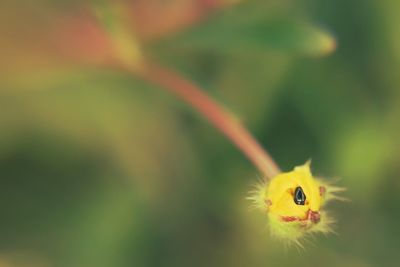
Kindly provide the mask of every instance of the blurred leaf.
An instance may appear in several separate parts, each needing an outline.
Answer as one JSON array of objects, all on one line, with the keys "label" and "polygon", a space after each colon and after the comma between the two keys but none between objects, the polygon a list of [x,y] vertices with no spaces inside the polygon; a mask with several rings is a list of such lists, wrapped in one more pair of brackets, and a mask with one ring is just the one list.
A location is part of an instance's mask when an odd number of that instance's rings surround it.
[{"label": "blurred leaf", "polygon": [[[11,140],[25,132],[38,129],[45,132],[49,131],[56,135],[65,136],[74,140],[84,146],[99,148],[110,155],[124,169],[133,177],[138,177],[142,187],[142,191],[151,194],[159,189],[163,189],[164,184],[159,182],[157,178],[165,174],[165,168],[171,169],[174,164],[182,171],[182,163],[179,146],[185,146],[185,138],[176,123],[176,118],[165,100],[165,95],[130,77],[104,72],[87,72],[83,74],[71,75],[69,81],[60,76],[60,81],[35,82],[28,91],[10,89],[0,94],[0,123],[4,128],[0,140],[1,147],[7,147]],[[190,169],[190,159],[185,166]],[[181,142],[170,142],[177,139]]]},{"label": "blurred leaf", "polygon": [[100,64],[112,55],[112,48],[104,31],[90,13],[86,11],[86,1],[81,1],[78,6],[78,1],[53,1],[45,4],[42,0],[38,3],[21,3],[21,1],[1,1],[0,6],[0,80],[9,79],[18,73],[34,75],[39,70],[44,70],[69,67],[77,64],[84,65]]},{"label": "blurred leaf", "polygon": [[326,31],[309,23],[302,19],[292,19],[290,15],[279,10],[275,14],[274,9],[269,10],[267,5],[261,2],[259,3],[250,2],[235,7],[216,14],[206,22],[191,28],[184,32],[166,40],[160,44],[169,49],[203,49],[221,52],[250,53],[258,53],[262,52],[266,49],[271,49],[295,54],[315,56],[327,54],[333,51],[336,47],[336,43],[334,37]]},{"label": "blurred leaf", "polygon": [[129,187],[119,188],[114,184],[109,184],[107,189],[96,197],[88,204],[86,203],[82,214],[78,214],[77,218],[77,224],[74,231],[67,238],[71,245],[73,256],[68,260],[72,261],[71,266],[112,266],[124,259],[123,254],[126,241],[132,238],[131,232],[135,233],[137,227],[136,224],[141,218],[137,218],[140,212],[136,199],[138,195]]},{"label": "blurred leaf", "polygon": [[380,188],[376,186],[382,181],[385,170],[388,166],[390,158],[394,151],[392,141],[388,132],[384,127],[383,123],[372,119],[373,115],[369,115],[367,119],[361,120],[352,124],[340,135],[336,136],[337,140],[335,144],[335,162],[340,173],[344,175],[347,183],[355,193],[364,198],[371,198],[371,196],[376,194],[376,190]]}]

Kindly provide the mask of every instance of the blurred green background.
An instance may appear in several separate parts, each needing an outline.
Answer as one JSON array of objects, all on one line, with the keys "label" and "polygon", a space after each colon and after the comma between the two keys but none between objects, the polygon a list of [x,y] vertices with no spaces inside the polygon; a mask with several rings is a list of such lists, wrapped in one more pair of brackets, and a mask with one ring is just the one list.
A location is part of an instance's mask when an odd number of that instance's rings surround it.
[{"label": "blurred green background", "polygon": [[[239,1],[205,0],[67,1],[2,1],[0,8],[0,267],[207,266],[399,266],[400,212],[400,89],[400,2],[387,0],[374,1],[320,0]],[[289,170],[312,157],[314,173],[325,177],[340,178],[339,185],[347,187],[351,203],[335,203],[329,207],[338,221],[335,227],[337,235],[317,236],[305,244],[305,250],[289,247],[269,236],[266,215],[250,209],[245,196],[258,179],[259,173],[234,146],[189,106],[170,94],[108,64],[109,52],[105,31],[92,11],[99,6],[104,10],[112,10],[109,20],[134,36],[146,55],[192,80],[238,117],[273,156],[283,170]],[[338,47],[333,52],[335,38]]]}]

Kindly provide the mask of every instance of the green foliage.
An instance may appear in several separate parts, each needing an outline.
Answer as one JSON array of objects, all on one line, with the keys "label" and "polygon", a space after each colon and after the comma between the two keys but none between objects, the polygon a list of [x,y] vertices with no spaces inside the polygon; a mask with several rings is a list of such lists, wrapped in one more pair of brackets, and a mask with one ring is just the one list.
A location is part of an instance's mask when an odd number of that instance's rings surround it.
[{"label": "green foliage", "polygon": [[[30,267],[69,266],[266,266],[398,266],[400,163],[399,123],[400,114],[399,45],[397,4],[392,1],[311,1],[246,1],[236,7],[224,8],[210,15],[205,21],[167,38],[143,44],[145,50],[194,81],[242,120],[286,171],[312,157],[316,176],[339,177],[338,185],[349,188],[345,195],[353,202],[332,205],[333,216],[338,222],[335,235],[328,238],[319,237],[306,244],[302,254],[292,248],[286,249],[263,229],[265,216],[248,210],[249,203],[244,200],[251,186],[258,178],[254,167],[224,138],[185,104],[164,92],[117,70],[101,66],[77,66],[61,60],[47,68],[35,65],[37,54],[28,54],[39,50],[39,55],[53,55],[52,45],[43,46],[39,38],[47,37],[45,28],[36,29],[38,14],[47,14],[45,21],[68,16],[81,9],[81,1],[45,1],[27,5],[5,0],[0,9],[2,24],[0,28],[0,171],[0,266]],[[321,29],[320,24],[335,33],[339,46],[335,53],[326,57],[308,57],[324,54],[323,37],[332,40],[332,35]]]},{"label": "green foliage", "polygon": [[238,5],[228,10],[223,10],[214,14],[204,23],[189,28],[184,32],[170,38],[161,43],[160,48],[176,50],[206,50],[218,53],[243,54],[251,55],[252,54],[260,55],[271,49],[276,51],[301,55],[321,55],[329,53],[334,50],[336,45],[334,37],[325,30],[309,23],[304,19],[291,17],[285,9],[281,7],[276,7],[269,5],[262,1],[255,2],[250,1]]}]

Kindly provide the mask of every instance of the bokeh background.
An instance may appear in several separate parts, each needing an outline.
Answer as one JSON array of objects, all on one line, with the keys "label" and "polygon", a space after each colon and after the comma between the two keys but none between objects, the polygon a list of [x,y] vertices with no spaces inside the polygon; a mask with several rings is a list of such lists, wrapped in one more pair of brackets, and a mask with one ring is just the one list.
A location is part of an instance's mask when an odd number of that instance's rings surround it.
[{"label": "bokeh background", "polygon": [[[322,0],[248,0],[238,1],[216,0],[49,1],[2,0],[0,4],[0,267],[223,266],[399,266],[400,234],[400,123],[400,2],[387,0],[374,1]],[[115,67],[110,63],[115,51],[110,32],[140,47],[139,53],[193,81],[240,119],[286,171],[312,157],[314,173],[321,176],[339,178],[339,185],[347,187],[348,203],[335,203],[329,207],[337,219],[336,234],[317,236],[305,244],[305,250],[286,246],[269,235],[265,214],[250,210],[246,196],[260,174],[231,143],[189,106],[167,92]]]}]

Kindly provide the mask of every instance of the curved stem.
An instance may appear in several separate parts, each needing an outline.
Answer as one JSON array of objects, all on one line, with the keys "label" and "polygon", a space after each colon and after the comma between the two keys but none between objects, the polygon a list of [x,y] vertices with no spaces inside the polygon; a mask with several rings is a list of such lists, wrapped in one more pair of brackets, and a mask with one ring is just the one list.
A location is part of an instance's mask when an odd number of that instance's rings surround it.
[{"label": "curved stem", "polygon": [[271,179],[281,172],[278,166],[271,157],[254,138],[229,112],[225,110],[216,102],[208,96],[197,86],[188,80],[185,79],[178,74],[161,66],[145,64],[145,67],[137,69],[128,66],[128,71],[141,76],[144,79],[167,90],[179,97],[199,112],[237,146],[237,147],[259,170],[264,175],[266,180]]},{"label": "curved stem", "polygon": [[96,8],[100,22],[106,25],[104,17],[113,16],[114,30],[107,29],[114,47],[115,58],[111,62],[131,73],[141,76],[144,79],[169,91],[179,97],[198,111],[229,139],[233,142],[262,173],[266,179],[271,179],[280,173],[280,169],[269,154],[268,154],[245,128],[228,112],[208,96],[197,86],[177,73],[157,65],[153,65],[144,60],[140,51],[138,43],[132,37],[127,30],[123,28],[119,22],[118,17],[103,6],[99,5],[94,7]]}]

